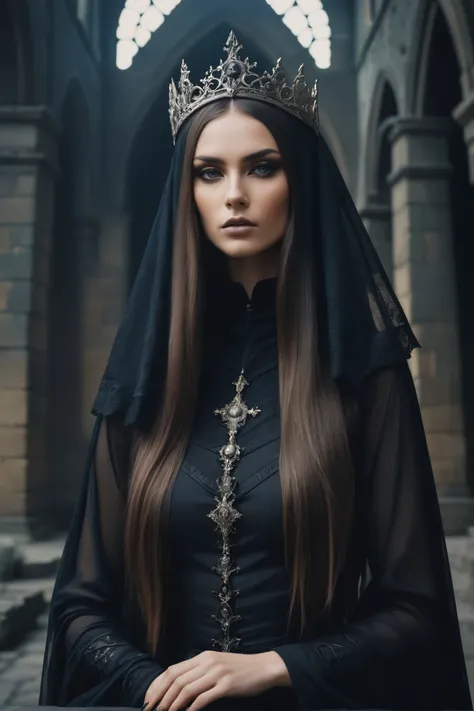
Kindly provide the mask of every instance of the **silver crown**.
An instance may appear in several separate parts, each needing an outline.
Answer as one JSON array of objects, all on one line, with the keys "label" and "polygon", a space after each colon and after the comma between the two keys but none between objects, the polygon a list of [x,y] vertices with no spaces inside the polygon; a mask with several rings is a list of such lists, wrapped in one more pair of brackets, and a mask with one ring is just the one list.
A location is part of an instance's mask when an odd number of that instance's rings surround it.
[{"label": "silver crown", "polygon": [[200,82],[202,86],[192,84],[189,77],[190,73],[186,63],[182,61],[180,80],[177,87],[172,79],[169,89],[169,112],[173,138],[174,142],[182,124],[191,114],[204,105],[219,99],[239,96],[252,98],[273,104],[292,114],[318,132],[318,116],[317,81],[312,88],[307,86],[304,76],[304,65],[301,65],[292,84],[288,84],[280,65],[280,58],[270,74],[266,71],[260,76],[254,70],[258,64],[250,64],[249,59],[242,60],[238,55],[243,46],[239,44],[235,34],[231,32],[224,48],[228,58],[221,61],[216,69],[210,68]]}]

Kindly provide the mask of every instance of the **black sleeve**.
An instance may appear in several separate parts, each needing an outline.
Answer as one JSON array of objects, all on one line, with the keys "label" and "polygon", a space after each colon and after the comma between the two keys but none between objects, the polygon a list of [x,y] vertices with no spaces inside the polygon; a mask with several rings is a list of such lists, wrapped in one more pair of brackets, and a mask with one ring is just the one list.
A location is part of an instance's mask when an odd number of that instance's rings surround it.
[{"label": "black sleeve", "polygon": [[416,709],[472,709],[449,566],[436,491],[414,384],[408,366],[404,364],[378,371],[367,379],[363,397],[360,429],[362,460],[357,475],[364,492],[357,528],[364,531],[364,547],[370,571],[370,581],[360,596],[356,612],[346,624],[332,633],[310,641],[282,646],[275,649],[287,666],[300,709],[357,708]]},{"label": "black sleeve", "polygon": [[69,531],[52,598],[40,698],[40,705],[105,706],[141,707],[147,689],[152,680],[162,672],[163,668],[132,640],[124,623],[123,607],[125,598],[123,567],[123,544],[125,501],[113,454],[121,449],[111,446],[115,426],[106,420],[99,419],[94,430],[80,499]]}]

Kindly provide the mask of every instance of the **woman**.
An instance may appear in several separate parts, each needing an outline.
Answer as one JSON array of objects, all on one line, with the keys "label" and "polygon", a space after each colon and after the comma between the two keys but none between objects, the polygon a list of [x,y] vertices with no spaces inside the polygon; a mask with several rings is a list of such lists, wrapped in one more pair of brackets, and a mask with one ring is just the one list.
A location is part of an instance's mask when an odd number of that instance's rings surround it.
[{"label": "woman", "polygon": [[261,77],[239,55],[240,46],[232,33],[226,45],[227,58],[196,89],[184,64],[179,88],[170,87],[170,116],[176,148],[168,180],[144,258],[95,403],[96,420],[81,498],[68,538],[53,597],[41,695],[41,704],[148,706],[163,709],[299,709],[352,708],[469,709],[471,705],[439,509],[415,391],[406,361],[416,343],[328,149],[318,134],[316,92],[306,87],[302,73],[288,86],[279,68]]}]

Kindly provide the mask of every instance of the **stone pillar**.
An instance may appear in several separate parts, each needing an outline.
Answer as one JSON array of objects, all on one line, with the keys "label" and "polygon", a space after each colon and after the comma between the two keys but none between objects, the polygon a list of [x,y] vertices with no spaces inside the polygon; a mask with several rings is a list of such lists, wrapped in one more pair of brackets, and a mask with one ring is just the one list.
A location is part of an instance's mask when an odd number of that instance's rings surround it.
[{"label": "stone pillar", "polygon": [[472,92],[469,97],[462,101],[455,109],[452,115],[464,130],[464,136],[468,152],[470,181],[474,184],[474,92]]},{"label": "stone pillar", "polygon": [[392,280],[392,273],[393,269],[392,260],[392,212],[391,205],[386,202],[381,200],[376,195],[368,198],[366,205],[359,212],[361,217],[374,245],[389,279]]},{"label": "stone pillar", "polygon": [[411,366],[417,389],[440,500],[446,533],[463,532],[474,520],[474,502],[469,496],[466,481],[465,435],[461,399],[461,380],[457,314],[449,187],[450,172],[448,137],[450,122],[442,119],[422,118],[409,118],[398,121],[391,134],[393,171],[389,177],[392,194],[393,226],[393,278],[395,290],[422,346],[413,353]]},{"label": "stone pillar", "polygon": [[47,355],[47,293],[56,165],[57,135],[50,115],[43,107],[0,107],[0,529],[26,538],[32,533],[41,536],[41,526],[47,521],[49,490],[45,446]]}]

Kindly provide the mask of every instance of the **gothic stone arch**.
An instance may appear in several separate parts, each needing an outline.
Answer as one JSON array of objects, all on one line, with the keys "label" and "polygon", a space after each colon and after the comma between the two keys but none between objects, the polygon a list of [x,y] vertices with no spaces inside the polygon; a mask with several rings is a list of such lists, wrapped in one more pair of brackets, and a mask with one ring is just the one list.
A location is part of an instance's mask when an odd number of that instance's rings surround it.
[{"label": "gothic stone arch", "polygon": [[420,4],[410,53],[411,57],[406,66],[415,67],[408,77],[407,106],[407,111],[409,115],[421,116],[428,66],[428,58],[431,39],[437,12],[442,11],[448,26],[459,63],[461,72],[460,78],[464,99],[474,88],[474,28],[472,28],[470,18],[462,2],[452,2],[452,0],[422,0]]},{"label": "gothic stone arch", "polygon": [[379,132],[379,128],[382,122],[388,117],[382,116],[383,102],[384,97],[387,91],[391,91],[397,110],[397,114],[400,102],[397,92],[397,84],[385,69],[378,76],[375,82],[372,97],[369,103],[371,110],[365,141],[366,149],[366,194],[369,196],[378,194],[379,188],[379,173],[381,142],[382,137]]}]

